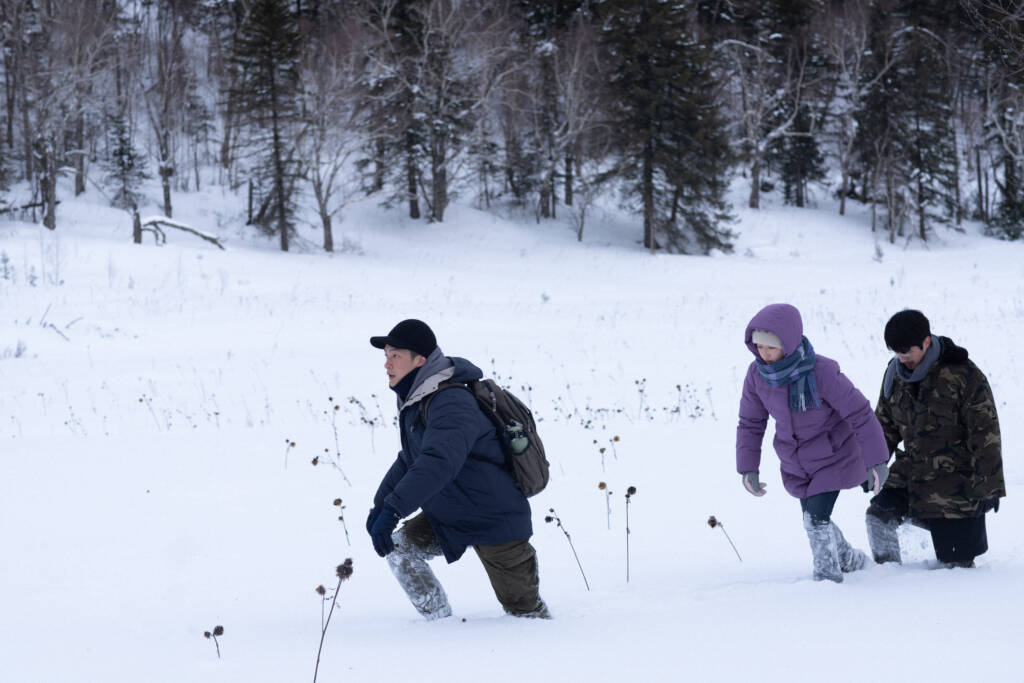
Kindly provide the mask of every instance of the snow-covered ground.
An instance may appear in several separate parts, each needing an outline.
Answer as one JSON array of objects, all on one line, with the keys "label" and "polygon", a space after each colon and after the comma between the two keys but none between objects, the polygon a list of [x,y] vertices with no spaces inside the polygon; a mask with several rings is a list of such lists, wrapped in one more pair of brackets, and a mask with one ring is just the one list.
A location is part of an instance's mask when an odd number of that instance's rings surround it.
[{"label": "snow-covered ground", "polygon": [[[410,222],[369,202],[351,207],[336,230],[345,253],[320,254],[312,226],[286,255],[241,225],[239,203],[215,189],[176,198],[175,219],[224,238],[228,251],[171,229],[164,247],[132,245],[129,216],[93,201],[64,200],[56,233],[28,224],[0,222],[0,540],[0,679],[14,683],[88,682],[299,681],[312,679],[321,627],[320,583],[334,590],[334,566],[351,556],[355,575],[342,586],[321,657],[319,681],[909,681],[1018,680],[1024,549],[1021,533],[1023,363],[1016,347],[1024,336],[1024,246],[941,229],[934,242],[877,243],[861,207],[841,219],[832,208],[740,210],[736,253],[709,257],[651,256],[638,246],[639,226],[616,211],[595,214],[580,245],[567,223],[499,219],[464,206],[452,208],[444,224]],[[912,529],[902,538],[907,563],[850,574],[843,585],[815,583],[797,501],[783,491],[768,436],[761,474],[770,495],[757,500],[743,491],[734,464],[735,419],[742,376],[751,358],[741,341],[745,324],[761,305],[786,300],[802,309],[807,336],[875,402],[887,356],[881,330],[890,314],[908,305],[927,312],[936,331],[954,337],[988,375],[1001,411],[1009,498],[989,522],[990,550],[973,570],[936,570],[927,534]],[[409,316],[427,320],[447,354],[465,356],[531,402],[554,468],[551,486],[532,501],[543,594],[556,618],[548,623],[504,617],[472,552],[451,566],[434,561],[457,616],[435,624],[420,620],[373,549],[362,526],[374,489],[398,449],[394,402],[371,337]],[[841,494],[834,516],[853,544],[866,549],[863,514],[867,498],[858,488]],[[543,518],[553,507],[569,531],[590,585],[588,592],[564,534]],[[625,489],[639,489],[630,506],[630,582],[626,581]],[[721,530],[707,525],[710,514],[722,522],[743,558],[739,561]],[[220,624],[220,656],[202,633]],[[348,542],[333,499],[342,498]]]}]

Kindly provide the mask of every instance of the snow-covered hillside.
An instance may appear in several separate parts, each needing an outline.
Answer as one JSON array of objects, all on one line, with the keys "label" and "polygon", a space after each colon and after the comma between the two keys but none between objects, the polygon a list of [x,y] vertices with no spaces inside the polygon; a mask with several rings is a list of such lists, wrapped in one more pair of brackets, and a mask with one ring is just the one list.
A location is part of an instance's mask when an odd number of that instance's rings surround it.
[{"label": "snow-covered hillside", "polygon": [[[0,533],[6,558],[0,571],[0,678],[11,683],[279,682],[311,680],[321,628],[320,584],[334,588],[334,566],[351,556],[355,574],[342,588],[320,661],[319,681],[909,681],[1017,680],[1024,555],[1021,527],[1023,366],[1015,347],[1024,335],[1024,246],[946,231],[931,243],[876,243],[863,213],[840,219],[832,208],[740,210],[736,253],[709,257],[651,256],[636,245],[640,230],[614,211],[594,216],[580,245],[568,224],[501,219],[456,206],[441,225],[411,222],[368,203],[351,207],[339,229],[347,250],[330,256],[317,251],[315,229],[304,228],[297,253],[281,254],[240,225],[238,204],[216,191],[177,199],[176,219],[224,237],[227,251],[172,230],[166,247],[130,244],[130,219],[122,212],[70,198],[60,205],[58,231],[0,222]],[[758,500],[743,492],[734,464],[735,420],[742,376],[751,358],[741,339],[746,322],[762,305],[785,300],[801,308],[807,336],[875,402],[887,356],[881,329],[891,313],[908,306],[923,309],[937,332],[955,338],[988,375],[1001,411],[1008,498],[989,522],[990,550],[973,570],[935,569],[928,535],[912,529],[902,538],[908,562],[850,574],[843,585],[814,583],[798,502],[783,491],[768,438],[761,472],[769,494]],[[393,396],[386,386],[382,354],[367,343],[406,316],[427,320],[447,354],[465,356],[531,402],[553,465],[552,484],[532,502],[543,593],[556,618],[548,623],[504,617],[475,556],[436,566],[457,616],[425,624],[409,605],[362,529],[374,489],[398,449]],[[867,497],[858,489],[841,494],[834,517],[853,544],[866,549],[863,515]],[[543,517],[553,507],[569,531],[590,585],[588,592],[564,535]],[[625,489],[631,486],[630,583],[626,583]],[[708,516],[721,520],[743,558],[739,560]],[[202,633],[221,624],[220,655]],[[342,498],[348,542],[333,499]],[[602,480],[611,490],[609,520]]]}]

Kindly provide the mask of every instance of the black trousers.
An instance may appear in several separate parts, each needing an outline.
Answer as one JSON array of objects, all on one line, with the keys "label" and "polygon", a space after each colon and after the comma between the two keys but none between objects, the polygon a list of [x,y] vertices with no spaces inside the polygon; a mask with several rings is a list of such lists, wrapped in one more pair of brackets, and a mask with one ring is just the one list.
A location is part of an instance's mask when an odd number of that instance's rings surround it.
[{"label": "black trousers", "polygon": [[884,522],[901,524],[907,521],[930,532],[937,559],[941,562],[952,563],[960,563],[971,562],[977,556],[983,554],[988,550],[986,526],[984,514],[971,518],[911,518],[909,514],[909,499],[906,489],[886,488],[871,499],[867,514],[872,515]]},{"label": "black trousers", "polygon": [[829,523],[831,515],[838,497],[840,491],[829,491],[807,497],[800,499],[801,508],[803,512],[809,514],[813,524],[818,525],[824,525]]}]

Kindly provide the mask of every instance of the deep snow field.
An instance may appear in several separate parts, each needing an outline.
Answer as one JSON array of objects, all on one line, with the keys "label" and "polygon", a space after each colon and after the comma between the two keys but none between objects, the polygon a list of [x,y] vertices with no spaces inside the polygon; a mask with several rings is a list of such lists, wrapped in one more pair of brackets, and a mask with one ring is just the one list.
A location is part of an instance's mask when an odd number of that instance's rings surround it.
[{"label": "deep snow field", "polygon": [[[871,233],[863,206],[841,219],[830,201],[802,210],[772,205],[750,212],[737,192],[737,251],[705,257],[650,255],[639,246],[640,222],[611,209],[595,214],[580,245],[566,220],[499,219],[465,206],[453,207],[443,225],[412,222],[369,201],[349,208],[335,230],[341,253],[323,254],[311,224],[288,255],[241,224],[240,201],[216,189],[175,197],[176,219],[224,237],[227,251],[172,230],[164,247],[130,244],[130,218],[91,196],[75,201],[64,191],[56,233],[28,223],[0,222],[0,534],[0,679],[6,683],[285,682],[312,680],[321,628],[320,583],[334,591],[334,566],[351,556],[355,575],[342,585],[322,653],[318,681],[1024,681],[1020,666],[1024,575],[1022,442],[1024,303],[1024,246],[939,228],[935,240],[888,243]],[[937,333],[954,337],[988,375],[1001,411],[1008,497],[989,521],[990,550],[973,570],[937,569],[926,533],[910,528],[902,538],[906,562],[850,574],[842,585],[814,583],[798,502],[783,491],[768,432],[761,472],[770,494],[757,500],[742,489],[733,456],[740,385],[751,356],[741,341],[746,322],[763,305],[780,300],[797,305],[816,351],[831,356],[874,404],[887,360],[881,329],[891,313],[908,306],[923,309]],[[428,321],[446,353],[469,358],[533,405],[552,465],[552,483],[532,503],[543,594],[556,618],[543,623],[504,616],[472,551],[455,565],[433,561],[456,616],[434,624],[421,621],[375,553],[362,526],[375,488],[398,448],[393,394],[387,388],[382,354],[367,342],[407,316]],[[858,489],[842,493],[833,516],[853,545],[868,549],[862,518],[868,497]],[[588,592],[564,534],[543,518],[553,506],[569,532],[591,588]],[[630,581],[626,581],[625,489],[638,487],[630,506]],[[743,560],[707,521],[711,514],[722,522]],[[223,624],[219,654],[202,632]],[[348,540],[332,500],[342,500]]]}]

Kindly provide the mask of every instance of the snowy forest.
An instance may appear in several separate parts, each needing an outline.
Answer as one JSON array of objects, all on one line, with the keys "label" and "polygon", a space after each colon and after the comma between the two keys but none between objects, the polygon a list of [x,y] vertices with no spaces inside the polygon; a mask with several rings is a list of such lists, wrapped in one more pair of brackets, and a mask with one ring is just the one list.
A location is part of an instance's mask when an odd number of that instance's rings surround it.
[{"label": "snowy forest", "polygon": [[[448,0],[0,0],[4,44],[0,211],[57,230],[58,178],[72,178],[76,195],[94,186],[113,204],[138,216],[141,204],[151,203],[173,218],[175,197],[214,182],[247,199],[247,222],[288,248],[297,216],[312,216],[322,226],[323,250],[336,250],[332,226],[347,203],[370,195],[423,221],[442,222],[455,199],[491,211],[516,210],[539,221],[568,216],[582,240],[589,210],[599,196],[615,196],[637,219],[638,237],[647,249],[697,254],[732,249],[731,210],[724,193],[737,177],[749,190],[749,208],[758,208],[763,192],[777,191],[796,208],[826,194],[838,197],[840,214],[851,201],[871,204],[871,226],[893,242],[899,237],[927,239],[938,229],[958,229],[964,220],[980,220],[992,235],[1015,240],[1024,232],[1024,120],[1022,2],[1008,0]],[[141,197],[140,185],[159,178],[163,197]]]}]

